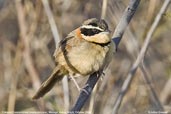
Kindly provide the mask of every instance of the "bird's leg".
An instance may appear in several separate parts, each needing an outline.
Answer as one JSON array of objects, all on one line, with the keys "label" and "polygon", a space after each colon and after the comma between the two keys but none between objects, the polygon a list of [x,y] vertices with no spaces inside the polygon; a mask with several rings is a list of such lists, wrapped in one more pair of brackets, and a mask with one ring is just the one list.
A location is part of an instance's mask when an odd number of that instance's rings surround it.
[{"label": "bird's leg", "polygon": [[77,88],[80,93],[81,89],[78,84],[74,77],[71,75],[70,76],[70,77],[73,81]]},{"label": "bird's leg", "polygon": [[81,75],[77,74],[72,77],[76,78],[81,77]]},{"label": "bird's leg", "polygon": [[82,88],[80,88],[80,87],[75,79],[75,76],[74,78],[71,74],[70,77],[73,81],[77,88],[79,92],[82,91],[83,91],[87,94],[89,94],[88,90],[87,92],[86,89],[83,88],[85,88],[89,85],[87,84]]},{"label": "bird's leg", "polygon": [[[97,72],[97,77],[101,76],[100,78],[103,79],[103,76],[105,76],[105,73],[103,72],[103,70]],[[91,93],[87,91],[85,88],[89,86],[89,84],[86,84],[81,90],[84,91],[88,95]],[[102,75],[102,76],[101,75]]]},{"label": "bird's leg", "polygon": [[97,72],[97,77],[102,76],[100,75],[104,76],[105,74],[103,69],[98,71]]},{"label": "bird's leg", "polygon": [[97,77],[101,76],[101,71],[98,71],[97,73]]}]

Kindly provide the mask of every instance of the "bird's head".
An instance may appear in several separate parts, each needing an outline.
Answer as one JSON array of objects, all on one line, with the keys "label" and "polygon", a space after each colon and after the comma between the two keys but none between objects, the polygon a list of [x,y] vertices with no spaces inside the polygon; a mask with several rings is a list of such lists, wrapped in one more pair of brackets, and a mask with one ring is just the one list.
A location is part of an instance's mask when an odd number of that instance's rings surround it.
[{"label": "bird's head", "polygon": [[109,43],[111,39],[109,35],[110,33],[110,29],[109,31],[108,26],[106,22],[102,19],[101,19],[91,18],[93,19],[89,19],[85,21],[84,22],[80,28],[80,33],[82,38],[90,42],[92,42],[102,44]]}]

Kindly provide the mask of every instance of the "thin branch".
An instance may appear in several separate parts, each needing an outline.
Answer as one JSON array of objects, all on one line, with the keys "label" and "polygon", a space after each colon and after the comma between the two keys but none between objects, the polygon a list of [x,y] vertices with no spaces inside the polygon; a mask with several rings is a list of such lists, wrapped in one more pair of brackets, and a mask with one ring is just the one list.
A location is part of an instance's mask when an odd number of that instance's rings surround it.
[{"label": "thin branch", "polygon": [[[165,85],[160,95],[160,97],[162,104],[166,104],[164,105],[169,104],[169,98],[171,98],[171,78],[169,79],[168,80]],[[171,76],[170,75],[170,77],[171,77]]]},{"label": "thin branch", "polygon": [[114,108],[113,109],[113,113],[111,114],[117,114],[119,108],[124,96],[125,96],[126,93],[134,77],[134,75],[139,65],[143,60],[149,44],[151,38],[161,18],[161,17],[167,8],[169,4],[170,0],[165,0],[165,1],[154,21],[146,37],[144,43],[138,56],[131,69],[130,70],[130,71],[127,76],[127,78],[124,82],[120,92],[115,102]]},{"label": "thin branch", "polygon": [[163,111],[164,109],[162,106],[160,101],[154,89],[154,88],[150,83],[150,81],[148,77],[151,75],[148,73],[146,68],[143,62],[142,61],[140,67],[143,74],[143,76],[149,88],[151,93],[152,93],[152,97],[154,102],[157,107],[157,108],[159,111]]},{"label": "thin branch", "polygon": [[75,78],[71,75],[70,77],[71,79],[74,83],[78,91],[80,92],[81,89],[78,84]]},{"label": "thin branch", "polygon": [[15,0],[15,3],[17,12],[18,20],[20,31],[21,38],[23,42],[25,47],[24,48],[23,55],[25,64],[31,78],[33,85],[34,89],[37,90],[40,86],[40,81],[38,75],[38,74],[35,69],[31,55],[31,53],[29,43],[29,39],[27,33],[27,29],[25,19],[25,15],[24,10],[21,3],[21,0]]},{"label": "thin branch", "polygon": [[54,19],[53,16],[51,9],[50,9],[48,0],[42,0],[42,1],[46,14],[47,15],[51,30],[55,41],[56,46],[57,48],[57,44],[59,43],[60,38],[56,24]]},{"label": "thin branch", "polygon": [[[15,49],[16,53],[14,58],[14,62],[13,65],[10,66],[14,68],[10,70],[7,71],[10,72],[8,71],[13,72],[11,73],[16,75],[11,75],[11,84],[9,96],[8,107],[8,111],[14,111],[15,109],[16,98],[17,90],[17,85],[19,76],[22,71],[23,66],[21,60],[22,62],[22,56],[20,55],[22,55],[21,51],[22,53],[21,46],[21,42],[19,41],[17,45],[16,50]],[[11,59],[4,58],[9,61]],[[9,57],[11,58],[11,54]],[[10,53],[7,51],[6,51],[6,52]],[[5,48],[7,48],[6,46]],[[18,70],[19,69],[21,70]]]},{"label": "thin branch", "polygon": [[96,84],[92,92],[89,105],[89,109],[88,109],[91,114],[92,114],[96,113],[93,111],[95,111],[94,107],[95,101],[97,90],[97,85],[98,85],[100,84]]},{"label": "thin branch", "polygon": [[[22,5],[21,0],[15,0],[15,6],[17,11],[18,25],[19,23],[20,33],[21,40],[24,45],[23,55],[25,66],[28,72],[30,77],[31,77],[32,85],[33,83],[33,87],[36,91],[40,86],[40,80],[37,72],[34,66],[33,60],[31,56],[30,43],[30,39],[29,39],[30,37],[28,33],[28,30],[26,21],[25,16],[26,18],[26,14]],[[44,109],[44,105],[43,107],[44,102],[42,101],[38,102],[37,102],[41,109]]]},{"label": "thin branch", "polygon": [[70,104],[69,93],[68,79],[68,78],[69,77],[65,76],[62,81],[64,94],[64,102],[65,110],[68,111],[69,109]]},{"label": "thin branch", "polygon": [[103,0],[102,8],[102,12],[101,17],[103,19],[105,19],[106,15],[107,6],[108,0]]},{"label": "thin branch", "polygon": [[[118,46],[120,42],[124,32],[126,28],[133,16],[139,4],[140,0],[131,0],[129,5],[124,14],[121,20],[121,21],[116,28],[115,32],[113,36],[114,36],[113,41],[115,42],[116,46]],[[88,99],[93,89],[99,78],[102,73],[102,71],[98,72],[96,72],[91,75],[90,76],[87,82],[86,81],[86,85],[83,89],[88,92],[88,94],[83,91],[80,94],[76,102],[76,103],[72,109],[70,113],[75,114],[79,112],[84,105],[85,103]]]},{"label": "thin branch", "polygon": [[4,53],[2,59],[3,57],[3,61],[5,68],[4,73],[4,77],[5,77],[7,78],[9,82],[7,83],[10,85],[10,89],[8,99],[8,106],[7,110],[10,111],[14,111],[15,109],[16,93],[16,76],[14,76],[12,75],[14,71],[12,68],[12,60],[11,60],[12,58],[11,51],[9,47],[7,46],[5,47],[6,44],[4,42],[3,48],[3,52],[6,52]]}]

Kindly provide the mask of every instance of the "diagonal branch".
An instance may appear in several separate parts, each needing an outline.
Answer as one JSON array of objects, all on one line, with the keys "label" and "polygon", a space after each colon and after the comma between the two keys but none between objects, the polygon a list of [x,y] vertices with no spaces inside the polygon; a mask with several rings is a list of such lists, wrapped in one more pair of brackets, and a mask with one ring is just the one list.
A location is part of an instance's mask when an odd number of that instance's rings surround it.
[{"label": "diagonal branch", "polygon": [[[129,6],[126,9],[121,20],[121,21],[116,28],[115,32],[113,36],[114,37],[113,40],[115,42],[116,46],[118,46],[120,42],[124,32],[129,23],[133,16],[139,4],[140,0],[130,0]],[[92,74],[89,78],[87,82],[86,81],[86,85],[83,89],[89,92],[88,93],[88,94],[83,91],[80,94],[77,100],[75,105],[74,106],[71,111],[72,114],[75,114],[79,112],[84,105],[85,103],[88,99],[93,89],[99,78],[102,73],[102,71],[98,72],[97,74],[97,72]]]},{"label": "diagonal branch", "polygon": [[55,41],[56,46],[57,48],[57,44],[58,44],[60,39],[57,27],[55,21],[53,17],[53,15],[49,6],[49,4],[48,0],[42,0],[42,1],[46,14],[47,15],[51,30]]},{"label": "diagonal branch", "polygon": [[113,35],[113,41],[115,42],[116,48],[116,50],[118,46],[127,27],[133,16],[140,2],[140,0],[130,0],[130,2],[127,8],[126,8],[124,13],[123,14],[123,15],[120,20],[119,24],[117,26]]},{"label": "diagonal branch", "polygon": [[163,108],[161,103],[154,89],[154,88],[150,83],[150,79],[149,78],[150,74],[148,73],[146,68],[143,62],[142,61],[140,67],[143,74],[143,76],[145,80],[148,85],[149,88],[152,95],[152,99],[155,104],[158,110],[159,109],[161,111],[163,111]]},{"label": "diagonal branch", "polygon": [[96,72],[92,74],[89,78],[85,85],[87,85],[82,89],[86,91],[81,91],[81,92],[78,98],[76,103],[72,109],[71,112],[68,113],[74,114],[78,114],[78,113],[84,105],[85,103],[88,99],[95,85],[100,77],[100,76],[97,75],[102,73],[96,73]]}]

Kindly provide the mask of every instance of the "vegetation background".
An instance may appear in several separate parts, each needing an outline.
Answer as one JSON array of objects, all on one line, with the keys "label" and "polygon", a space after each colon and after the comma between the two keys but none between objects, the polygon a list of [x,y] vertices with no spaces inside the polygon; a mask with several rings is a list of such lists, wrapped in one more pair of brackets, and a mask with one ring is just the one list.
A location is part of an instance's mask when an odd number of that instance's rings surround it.
[{"label": "vegetation background", "polygon": [[[63,90],[64,84],[60,82],[44,97],[37,101],[32,101],[31,98],[40,86],[41,82],[48,77],[55,65],[53,55],[55,48],[54,36],[53,36],[48,19],[41,0],[21,0],[20,7],[17,5],[15,0],[0,0],[0,102],[0,111],[65,111],[72,108],[79,94],[79,92],[71,79],[68,79],[69,83],[69,103],[66,99],[67,93]],[[144,75],[140,69],[137,70],[136,75],[131,85],[129,90],[126,94],[119,110],[119,114],[145,114],[149,111],[153,111],[157,108],[154,94],[160,101],[166,111],[171,111],[171,31],[171,5],[162,17],[159,25],[156,29],[145,57],[144,59],[144,63],[148,77],[150,82],[147,82],[143,75]],[[83,111],[87,111],[96,114],[111,114],[116,98],[130,68],[132,64],[137,56],[146,34],[159,11],[159,10],[163,3],[163,0],[141,0],[140,4],[131,22],[124,35],[118,51],[114,56],[109,68],[105,72],[106,75],[99,81],[91,98],[85,105]],[[80,26],[83,21],[91,17],[99,18],[103,17],[107,22],[111,31],[113,32],[120,19],[125,8],[126,8],[130,0],[107,0],[107,7],[105,11],[102,7],[106,0],[49,0],[49,5],[57,26],[60,39],[65,38],[68,33]],[[78,77],[76,80],[81,87],[83,86],[88,77]],[[21,22],[20,17],[23,17],[24,22]],[[149,89],[151,85],[153,89]]]}]

